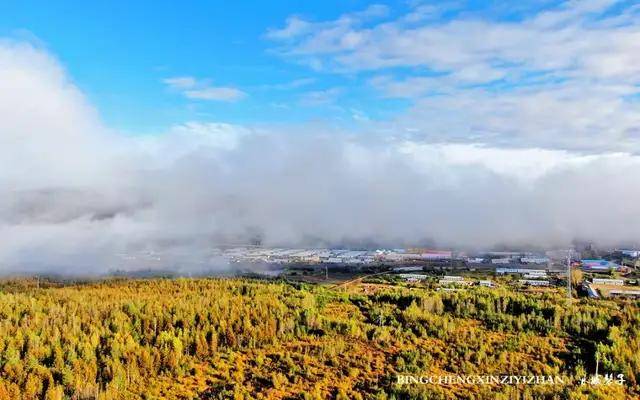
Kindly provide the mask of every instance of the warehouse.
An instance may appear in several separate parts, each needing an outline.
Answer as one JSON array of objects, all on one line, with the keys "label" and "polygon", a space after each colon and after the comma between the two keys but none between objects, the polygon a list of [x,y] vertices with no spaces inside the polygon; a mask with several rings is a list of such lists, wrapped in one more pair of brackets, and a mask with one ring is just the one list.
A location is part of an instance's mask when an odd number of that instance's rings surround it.
[{"label": "warehouse", "polygon": [[622,255],[633,258],[639,258],[640,256],[640,250],[619,250]]},{"label": "warehouse", "polygon": [[591,283],[598,285],[607,285],[624,286],[624,280],[622,279],[613,279],[597,278],[593,278]]},{"label": "warehouse", "polygon": [[609,291],[609,296],[612,297],[621,298],[625,298],[640,299],[640,290],[613,290]]},{"label": "warehouse", "polygon": [[520,284],[530,286],[550,286],[550,282],[545,280],[534,280],[522,279],[518,281]]},{"label": "warehouse", "polygon": [[427,275],[417,274],[405,273],[397,275],[401,278],[409,282],[417,282],[423,280],[427,278]]},{"label": "warehouse", "polygon": [[524,257],[520,258],[520,262],[524,264],[548,264],[550,260],[549,259],[548,257],[534,257],[530,256],[528,257]]},{"label": "warehouse", "polygon": [[522,274],[537,275],[541,275],[546,274],[546,270],[535,269],[519,268],[496,268],[496,273],[501,275],[506,274]]},{"label": "warehouse", "polygon": [[619,268],[619,265],[607,260],[601,259],[582,259],[581,262],[582,268],[586,271],[601,272],[605,272]]}]

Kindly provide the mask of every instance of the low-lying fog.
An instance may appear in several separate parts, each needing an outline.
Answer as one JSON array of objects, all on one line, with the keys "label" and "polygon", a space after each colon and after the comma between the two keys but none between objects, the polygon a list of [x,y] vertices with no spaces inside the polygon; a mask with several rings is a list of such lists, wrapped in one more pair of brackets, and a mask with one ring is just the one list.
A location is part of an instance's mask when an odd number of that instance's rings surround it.
[{"label": "low-lying fog", "polygon": [[56,272],[103,272],[109,269],[136,268],[136,263],[121,262],[123,255],[160,251],[168,261],[159,267],[218,265],[217,259],[210,259],[210,248],[220,244],[239,244],[259,240],[266,245],[316,246],[377,244],[381,246],[428,244],[437,247],[488,247],[499,245],[563,246],[578,238],[609,245],[637,241],[640,236],[640,158],[631,152],[603,152],[532,148],[512,148],[466,143],[425,142],[406,134],[382,135],[375,130],[351,132],[310,123],[296,126],[242,126],[219,123],[189,122],[152,135],[132,135],[107,129],[81,91],[71,81],[56,59],[46,52],[27,44],[0,41],[0,272],[52,269]]}]

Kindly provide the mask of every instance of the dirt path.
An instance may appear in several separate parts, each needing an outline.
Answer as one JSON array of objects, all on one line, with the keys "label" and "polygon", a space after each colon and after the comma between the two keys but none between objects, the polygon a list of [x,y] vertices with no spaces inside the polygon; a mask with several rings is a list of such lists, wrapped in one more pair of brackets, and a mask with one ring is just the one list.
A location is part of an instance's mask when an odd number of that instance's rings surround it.
[{"label": "dirt path", "polygon": [[371,274],[364,275],[360,277],[343,282],[339,284],[337,284],[331,287],[332,289],[343,288],[353,284],[361,283],[363,279],[370,277],[381,275],[388,274],[388,271],[382,271],[384,272],[379,272]]}]

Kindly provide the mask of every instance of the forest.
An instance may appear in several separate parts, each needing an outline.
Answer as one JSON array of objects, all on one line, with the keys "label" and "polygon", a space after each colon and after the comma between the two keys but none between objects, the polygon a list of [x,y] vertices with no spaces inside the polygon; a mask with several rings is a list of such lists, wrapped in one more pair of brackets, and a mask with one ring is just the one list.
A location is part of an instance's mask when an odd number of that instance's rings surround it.
[{"label": "forest", "polygon": [[[626,399],[640,397],[640,303],[628,301],[567,300],[561,293],[519,293],[501,289],[476,288],[451,292],[387,285],[366,293],[353,289],[281,281],[212,278],[182,279],[115,279],[86,282],[61,282],[27,279],[0,281],[0,400],[9,399],[303,399]],[[559,375],[568,378],[564,384],[532,385],[397,384],[398,374],[430,375]],[[594,374],[597,362],[600,374],[624,375],[624,384],[589,384],[579,379]]]}]

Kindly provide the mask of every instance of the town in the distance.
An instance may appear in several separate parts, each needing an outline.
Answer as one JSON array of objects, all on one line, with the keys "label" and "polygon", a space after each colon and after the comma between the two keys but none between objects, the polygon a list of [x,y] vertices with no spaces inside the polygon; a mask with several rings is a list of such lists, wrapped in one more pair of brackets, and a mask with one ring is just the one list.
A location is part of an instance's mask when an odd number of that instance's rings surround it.
[{"label": "town in the distance", "polygon": [[110,275],[141,276],[194,276],[227,275],[341,285],[358,284],[367,289],[367,284],[402,284],[427,286],[445,291],[465,290],[473,286],[502,287],[520,291],[538,291],[566,289],[568,295],[596,298],[640,298],[640,248],[599,248],[592,244],[583,244],[572,248],[541,251],[461,251],[424,248],[387,248],[361,250],[318,248],[272,248],[259,245],[243,246],[227,246],[213,249],[204,260],[197,261],[201,268],[183,268],[179,265],[172,265],[170,259],[159,252],[149,251],[121,256],[121,261],[130,267],[126,270],[112,269]]}]

